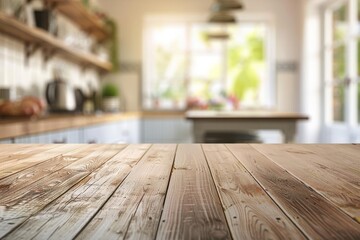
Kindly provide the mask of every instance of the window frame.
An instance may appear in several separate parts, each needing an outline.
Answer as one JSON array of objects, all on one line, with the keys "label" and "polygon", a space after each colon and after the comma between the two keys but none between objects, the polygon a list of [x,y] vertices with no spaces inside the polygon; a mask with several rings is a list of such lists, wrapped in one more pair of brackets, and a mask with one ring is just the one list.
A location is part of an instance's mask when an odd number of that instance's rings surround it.
[{"label": "window frame", "polygon": [[[177,15],[161,14],[159,15],[149,15],[144,18],[143,35],[143,63],[141,85],[141,94],[140,98],[141,104],[141,109],[147,111],[168,111],[172,109],[158,108],[153,108],[155,107],[147,108],[145,105],[144,99],[148,91],[146,87],[147,79],[149,79],[151,70],[151,64],[149,64],[151,56],[147,39],[149,39],[151,27],[158,23],[171,21],[172,23],[179,22],[186,23],[187,27],[186,26],[187,32],[191,29],[188,25],[204,22],[206,22],[208,16],[203,14],[195,14]],[[271,14],[263,13],[244,13],[236,15],[239,22],[248,23],[254,23],[259,22],[266,25],[268,32],[266,43],[267,57],[267,62],[269,77],[263,87],[264,89],[268,89],[266,99],[267,104],[262,107],[267,108],[276,108],[277,104],[277,89],[276,66],[276,33],[274,16]],[[186,90],[186,95],[189,96],[190,69],[189,65],[191,60],[186,60],[185,86]],[[186,110],[186,105],[183,109],[174,109],[177,111],[182,111]],[[186,44],[189,44],[190,39],[188,39]],[[189,51],[189,45],[187,47],[187,51]],[[187,35],[190,36],[188,32]]]},{"label": "window frame", "polygon": [[[324,4],[321,9],[322,33],[321,45],[322,63],[322,87],[321,94],[322,98],[321,103],[322,115],[321,120],[323,124],[322,130],[324,139],[328,139],[332,142],[338,142],[338,138],[345,142],[357,141],[357,134],[360,130],[360,119],[358,119],[358,114],[359,110],[358,105],[357,84],[360,84],[360,72],[358,73],[357,65],[360,58],[357,56],[358,50],[357,42],[360,41],[360,31],[356,30],[357,25],[360,24],[360,20],[357,19],[358,0],[334,0]],[[348,4],[347,9],[348,13],[347,20],[347,25],[348,29],[343,42],[345,46],[345,69],[346,75],[344,79],[333,79],[332,72],[332,65],[333,57],[331,53],[339,44],[333,42],[333,22],[332,15],[335,10],[339,8],[343,4]],[[345,89],[344,114],[344,121],[335,121],[333,110],[333,86],[337,83],[344,84]]]}]

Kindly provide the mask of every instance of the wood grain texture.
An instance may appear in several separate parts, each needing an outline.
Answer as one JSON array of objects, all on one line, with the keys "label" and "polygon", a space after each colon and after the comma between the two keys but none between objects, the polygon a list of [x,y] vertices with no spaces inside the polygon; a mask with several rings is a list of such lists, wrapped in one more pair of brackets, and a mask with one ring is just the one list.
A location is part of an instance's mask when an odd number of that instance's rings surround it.
[{"label": "wood grain texture", "polygon": [[358,145],[213,145],[13,145],[0,145],[0,174],[5,177],[0,178],[0,239],[195,239],[360,239],[360,218],[358,217],[359,181],[358,167],[360,149]]},{"label": "wood grain texture", "polygon": [[298,230],[291,221],[273,201],[259,185],[256,181],[244,167],[224,145],[203,145],[204,152],[209,164],[210,169],[217,188],[232,235],[234,239],[305,239],[304,235]]},{"label": "wood grain texture", "polygon": [[231,239],[231,234],[227,224],[220,200],[217,193],[214,183],[211,177],[207,163],[200,145],[179,145],[176,156],[174,167],[171,178],[164,208],[161,218],[157,239]]},{"label": "wood grain texture", "polygon": [[0,196],[13,196],[18,193],[23,189],[23,191],[27,191],[30,186],[41,179],[45,178],[49,175],[67,166],[83,157],[85,157],[93,151],[96,150],[96,146],[92,147],[88,145],[83,145],[63,155],[62,154],[46,160],[34,166],[25,169],[9,176],[0,180]]},{"label": "wood grain texture", "polygon": [[85,7],[81,1],[75,0],[46,0],[46,3],[54,5],[59,12],[67,17],[81,29],[94,37],[99,41],[104,41],[108,38],[110,34],[103,21],[103,20],[90,10]]},{"label": "wood grain texture", "polygon": [[338,155],[336,152],[337,146],[333,146],[334,151],[329,148],[325,151],[317,147],[313,148],[305,146],[291,145],[282,146],[276,145],[254,145],[253,147],[262,153],[277,164],[292,174],[325,197],[330,200],[348,214],[355,219],[360,216],[360,164],[358,169],[353,165],[344,164],[346,160],[346,155],[342,154]]},{"label": "wood grain texture", "polygon": [[134,168],[127,178],[123,182],[113,195],[98,213],[83,230],[80,234],[77,239],[154,239],[164,201],[170,175],[174,159],[176,149],[176,145],[154,145]]},{"label": "wood grain texture", "polygon": [[20,145],[10,144],[12,145],[5,145],[7,146],[0,145],[0,164],[3,164],[7,162],[12,161],[11,162],[30,157],[33,155],[43,151],[46,151],[54,148],[58,146],[54,145],[28,145],[30,144],[18,146]]},{"label": "wood grain texture", "polygon": [[[336,168],[340,170],[346,171],[345,176],[352,174],[359,178],[360,172],[360,145],[333,145],[330,147],[326,145],[309,144],[304,146],[310,151],[317,154],[323,158],[328,160],[325,162],[332,164],[336,164]],[[356,184],[360,184],[359,182]]]},{"label": "wood grain texture", "polygon": [[81,181],[62,196],[50,204],[35,216],[31,217],[20,226],[16,231],[9,235],[4,239],[73,239],[97,212],[113,193],[148,149],[151,145],[131,145],[113,157],[103,165]]},{"label": "wood grain texture", "polygon": [[354,221],[347,215],[315,191],[304,184],[292,175],[249,145],[227,145],[227,146],[252,175],[273,199],[302,231],[311,239],[360,239],[360,231],[359,224]]},{"label": "wood grain texture", "polygon": [[43,151],[39,151],[39,152],[28,157],[23,159],[18,159],[13,161],[9,161],[1,164],[0,173],[0,179],[4,178],[11,175],[24,170],[24,169],[29,168],[52,158],[54,158],[63,154],[70,151],[77,149],[81,145],[59,145],[54,148],[52,148],[49,150]]},{"label": "wood grain texture", "polygon": [[12,144],[1,144],[0,147],[0,159],[6,159],[8,156],[9,155],[18,153],[24,151],[28,150],[26,149],[34,148],[34,146],[27,144],[16,144],[18,145]]},{"label": "wood grain texture", "polygon": [[[99,148],[82,158],[59,170],[54,172],[47,177],[35,182],[27,187],[26,189],[22,188],[15,192],[0,198],[0,238],[2,238],[32,215],[36,213],[65,192],[92,172],[99,167],[125,147],[122,145],[99,145]],[[71,145],[67,146],[69,150],[79,147],[78,145]]]}]

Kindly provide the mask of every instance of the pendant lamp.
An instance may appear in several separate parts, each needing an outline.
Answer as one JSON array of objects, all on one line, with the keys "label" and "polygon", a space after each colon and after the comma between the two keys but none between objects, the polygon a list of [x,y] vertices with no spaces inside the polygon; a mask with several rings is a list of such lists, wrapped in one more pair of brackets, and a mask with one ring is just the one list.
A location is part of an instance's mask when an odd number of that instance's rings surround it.
[{"label": "pendant lamp", "polygon": [[212,12],[230,11],[237,10],[241,10],[244,8],[243,3],[237,0],[216,0],[216,1],[212,6],[211,8]]},{"label": "pendant lamp", "polygon": [[229,13],[224,11],[219,11],[221,12],[216,12],[211,15],[208,22],[211,23],[219,23],[223,24],[230,23],[236,23],[237,21],[235,17]]}]

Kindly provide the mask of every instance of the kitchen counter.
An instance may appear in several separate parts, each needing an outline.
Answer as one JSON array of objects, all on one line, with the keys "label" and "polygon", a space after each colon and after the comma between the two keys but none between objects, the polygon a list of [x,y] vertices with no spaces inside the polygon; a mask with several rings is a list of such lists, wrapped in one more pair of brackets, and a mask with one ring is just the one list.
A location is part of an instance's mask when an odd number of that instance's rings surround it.
[{"label": "kitchen counter", "polygon": [[104,113],[96,115],[68,114],[54,114],[32,119],[28,118],[6,118],[0,119],[0,139],[11,138],[27,135],[36,134],[52,131],[74,128],[83,127],[97,124],[117,121],[140,117],[142,115],[137,112],[127,112],[125,113]]},{"label": "kitchen counter", "polygon": [[0,145],[0,153],[0,238],[9,239],[116,239],[120,238],[136,239],[360,239],[360,197],[359,188],[360,176],[360,145],[170,145],[146,145]]},{"label": "kitchen counter", "polygon": [[146,111],[142,112],[133,112],[111,113],[106,113],[89,115],[75,114],[54,114],[48,115],[38,118],[0,118],[0,139],[13,138],[27,135],[36,134],[52,131],[83,127],[98,124],[130,119],[139,119],[166,118],[184,118],[185,114],[184,112],[176,111],[169,111],[159,112]]}]

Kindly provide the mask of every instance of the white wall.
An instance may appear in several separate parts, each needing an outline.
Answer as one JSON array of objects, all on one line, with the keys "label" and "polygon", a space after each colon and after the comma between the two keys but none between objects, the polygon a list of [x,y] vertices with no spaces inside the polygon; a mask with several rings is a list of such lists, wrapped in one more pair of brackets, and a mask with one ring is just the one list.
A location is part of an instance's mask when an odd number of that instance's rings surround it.
[{"label": "white wall", "polygon": [[[213,0],[119,0],[115,1],[111,0],[103,0],[98,2],[100,8],[114,18],[118,24],[119,32],[119,57],[121,62],[132,63],[142,63],[143,26],[144,18],[149,15],[164,14],[207,14]],[[292,63],[299,64],[301,55],[301,12],[302,0],[244,0],[246,13],[264,13],[273,15],[275,20],[276,34],[276,58],[279,63]],[[277,76],[277,91],[278,109],[286,111],[295,111],[299,110],[299,71],[284,71],[279,70]],[[125,91],[131,91],[139,94],[139,91],[135,89],[122,89]]]}]

